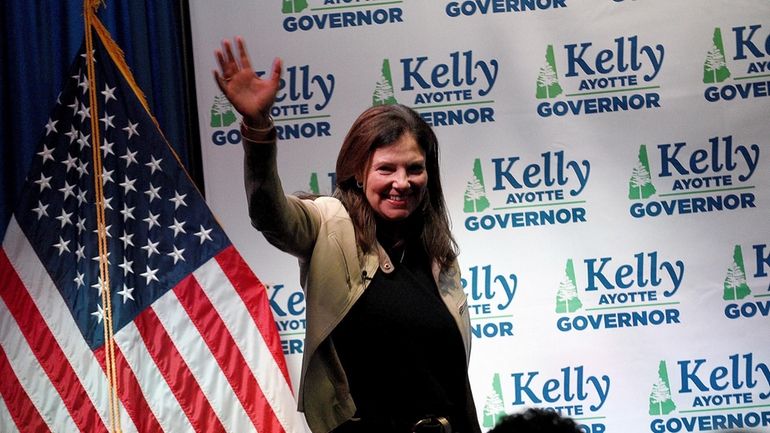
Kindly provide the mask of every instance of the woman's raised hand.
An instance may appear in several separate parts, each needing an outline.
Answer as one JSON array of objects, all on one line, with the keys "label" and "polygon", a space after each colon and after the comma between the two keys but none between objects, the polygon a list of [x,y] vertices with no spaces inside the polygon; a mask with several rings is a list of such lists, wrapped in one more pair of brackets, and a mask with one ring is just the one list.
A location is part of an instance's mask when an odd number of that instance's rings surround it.
[{"label": "woman's raised hand", "polygon": [[222,41],[222,50],[216,50],[215,54],[220,70],[213,70],[215,79],[220,89],[237,111],[243,116],[244,120],[249,123],[258,125],[268,118],[269,111],[274,102],[279,86],[282,67],[281,60],[277,57],[273,63],[272,70],[269,78],[262,79],[256,76],[251,66],[248,54],[242,38],[236,37],[235,42],[238,48],[238,58],[234,55],[232,45],[229,40]]}]

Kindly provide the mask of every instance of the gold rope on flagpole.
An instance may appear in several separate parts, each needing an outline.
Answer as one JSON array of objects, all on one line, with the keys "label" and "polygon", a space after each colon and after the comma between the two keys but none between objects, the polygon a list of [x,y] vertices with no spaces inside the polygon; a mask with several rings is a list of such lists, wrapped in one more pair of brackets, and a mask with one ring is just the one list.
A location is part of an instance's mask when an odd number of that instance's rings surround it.
[{"label": "gold rope on flagpole", "polygon": [[96,76],[93,55],[94,50],[91,32],[97,8],[104,3],[99,0],[84,0],[84,11],[87,73],[91,112],[92,146],[92,152],[94,164],[94,179],[99,259],[105,342],[105,364],[109,393],[109,404],[110,430],[114,433],[121,433],[118,397],[118,386],[114,345],[114,333],[112,315],[108,258],[107,238],[105,216],[105,204],[103,188],[102,166],[96,90]]}]

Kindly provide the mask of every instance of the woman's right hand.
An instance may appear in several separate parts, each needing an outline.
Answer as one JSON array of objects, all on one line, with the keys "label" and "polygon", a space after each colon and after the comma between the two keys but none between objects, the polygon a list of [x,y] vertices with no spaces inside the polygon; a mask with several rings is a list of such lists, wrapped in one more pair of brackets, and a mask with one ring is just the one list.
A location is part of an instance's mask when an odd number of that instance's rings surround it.
[{"label": "woman's right hand", "polygon": [[266,79],[261,79],[254,73],[242,37],[236,37],[235,41],[238,47],[238,57],[235,58],[230,40],[223,40],[221,50],[216,50],[215,54],[220,70],[213,70],[215,79],[220,89],[236,110],[240,113],[247,124],[256,125],[263,124],[269,117],[269,111],[274,102],[279,87],[282,65],[280,58],[274,60],[270,77]]}]

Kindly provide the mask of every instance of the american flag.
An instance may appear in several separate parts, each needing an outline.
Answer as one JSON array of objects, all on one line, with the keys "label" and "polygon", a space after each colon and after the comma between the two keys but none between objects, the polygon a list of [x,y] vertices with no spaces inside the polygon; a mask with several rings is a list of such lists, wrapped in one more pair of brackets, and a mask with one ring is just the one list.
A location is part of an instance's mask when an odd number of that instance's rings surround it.
[{"label": "american flag", "polygon": [[[265,289],[234,248],[121,71],[105,45],[95,34],[92,49],[96,79],[88,79],[85,47],[73,62],[67,82],[45,127],[44,135],[0,250],[0,426],[1,432],[107,432],[118,419],[123,432],[285,432],[306,432],[305,422],[297,412],[282,349]],[[111,419],[104,323],[107,312],[101,296],[100,260],[108,266],[118,395],[117,416]],[[99,253],[95,179],[103,186],[106,253]],[[100,161],[93,159],[91,117],[98,117]],[[91,106],[89,92],[96,92],[97,109]]]}]

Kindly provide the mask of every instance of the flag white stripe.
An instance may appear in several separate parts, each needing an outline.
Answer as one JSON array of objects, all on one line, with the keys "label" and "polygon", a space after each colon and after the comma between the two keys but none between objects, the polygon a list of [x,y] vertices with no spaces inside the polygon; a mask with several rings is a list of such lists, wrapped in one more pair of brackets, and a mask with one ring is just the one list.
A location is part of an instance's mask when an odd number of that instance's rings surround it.
[{"label": "flag white stripe", "polygon": [[0,396],[0,427],[2,427],[2,433],[19,433],[2,396]]},{"label": "flag white stripe", "polygon": [[64,409],[66,406],[32,351],[4,301],[0,300],[0,344],[7,355],[10,366],[15,373],[22,387],[47,424],[53,432],[77,432],[78,428],[68,411]]},{"label": "flag white stripe", "polygon": [[238,399],[220,368],[219,365],[189,316],[181,312],[185,311],[172,289],[154,303],[152,307],[198,384],[220,420],[227,431],[238,432],[255,431],[255,428],[240,404],[234,404]]},{"label": "flag white stripe", "polygon": [[287,432],[308,432],[303,415],[296,410],[297,405],[292,392],[261,333],[252,319],[247,308],[217,261],[213,258],[194,272],[194,276],[223,320],[226,327],[234,339],[266,398],[273,409],[279,422],[283,425]]},{"label": "flag white stripe", "polygon": [[190,432],[194,430],[170,388],[152,360],[152,356],[148,351],[135,324],[131,322],[118,332],[115,336],[116,342],[137,380],[146,401],[164,431],[169,432]]},{"label": "flag white stripe", "polygon": [[[3,246],[10,261],[48,326],[96,409],[105,426],[109,426],[108,384],[107,379],[93,352],[85,341],[61,295],[13,216],[9,223]],[[135,432],[136,428],[121,403],[121,426],[126,433]]]}]

